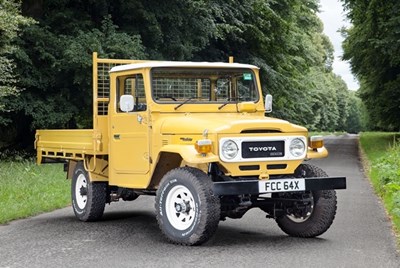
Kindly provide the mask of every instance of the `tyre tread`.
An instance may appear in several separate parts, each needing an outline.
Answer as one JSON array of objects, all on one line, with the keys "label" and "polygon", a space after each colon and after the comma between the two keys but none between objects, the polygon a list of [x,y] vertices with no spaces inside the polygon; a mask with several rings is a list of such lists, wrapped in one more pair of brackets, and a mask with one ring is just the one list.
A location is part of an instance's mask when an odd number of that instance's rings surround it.
[{"label": "tyre tread", "polygon": [[170,171],[165,175],[160,184],[159,189],[163,189],[164,185],[172,178],[177,176],[183,177],[191,183],[198,192],[196,193],[199,197],[199,202],[205,204],[205,208],[202,212],[205,216],[204,220],[200,220],[198,227],[196,232],[186,239],[178,239],[170,235],[164,227],[163,221],[166,220],[160,215],[159,208],[160,196],[157,192],[155,203],[157,222],[165,238],[171,243],[179,245],[190,246],[199,245],[204,243],[210,239],[215,233],[217,229],[220,217],[220,206],[219,199],[213,195],[212,188],[212,182],[206,174],[200,170],[190,167],[182,167]]},{"label": "tyre tread", "polygon": [[[337,201],[336,192],[333,190],[322,190],[313,192],[314,199],[317,199],[318,205],[315,212],[319,215],[311,215],[310,219],[300,224],[294,223],[289,219],[285,216],[275,219],[281,229],[283,231],[289,235],[295,237],[310,238],[318,236],[324,233],[329,229],[333,222],[336,214],[337,206]],[[300,166],[306,172],[307,176],[314,177],[328,177],[327,173],[320,168],[309,164],[304,164]]]},{"label": "tyre tread", "polygon": [[[91,222],[100,220],[103,215],[105,207],[107,200],[107,183],[101,182],[91,182],[87,172],[84,168],[82,162],[79,162],[75,168],[74,177],[77,172],[80,172],[85,175],[88,181],[88,202],[85,208],[83,213],[78,213],[74,205],[74,201],[72,206],[75,214],[78,219],[85,222]],[[71,194],[73,200],[74,198],[74,181],[71,186]]]}]

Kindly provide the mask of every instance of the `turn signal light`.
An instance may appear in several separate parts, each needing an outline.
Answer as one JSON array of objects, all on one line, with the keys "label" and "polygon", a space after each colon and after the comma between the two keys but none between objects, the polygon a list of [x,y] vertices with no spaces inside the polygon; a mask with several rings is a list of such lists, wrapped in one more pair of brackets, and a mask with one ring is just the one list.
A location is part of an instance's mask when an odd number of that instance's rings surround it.
[{"label": "turn signal light", "polygon": [[309,139],[309,147],[311,147],[313,149],[322,148],[324,145],[323,137],[321,136],[311,136]]},{"label": "turn signal light", "polygon": [[195,148],[198,153],[202,154],[206,154],[211,152],[212,150],[212,141],[208,139],[204,139],[202,140],[198,140],[195,144]]}]

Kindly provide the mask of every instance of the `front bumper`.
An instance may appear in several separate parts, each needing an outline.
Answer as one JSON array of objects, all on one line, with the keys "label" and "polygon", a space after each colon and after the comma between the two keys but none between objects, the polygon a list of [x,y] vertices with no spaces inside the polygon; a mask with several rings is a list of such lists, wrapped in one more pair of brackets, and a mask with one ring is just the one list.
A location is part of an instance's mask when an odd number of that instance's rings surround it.
[{"label": "front bumper", "polygon": [[[346,177],[313,177],[309,178],[278,179],[262,180],[245,180],[233,181],[213,182],[213,191],[215,196],[238,195],[250,194],[253,195],[268,193],[293,192],[325,190],[342,189],[346,189]],[[290,183],[290,180],[298,182],[289,187]]]}]

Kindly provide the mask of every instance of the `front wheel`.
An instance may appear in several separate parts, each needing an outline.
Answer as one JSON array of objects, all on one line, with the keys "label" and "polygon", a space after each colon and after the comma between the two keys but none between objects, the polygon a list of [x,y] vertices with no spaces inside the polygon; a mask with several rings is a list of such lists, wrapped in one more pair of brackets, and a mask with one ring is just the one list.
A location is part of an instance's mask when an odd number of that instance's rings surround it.
[{"label": "front wheel", "polygon": [[186,167],[174,169],[167,173],[163,178],[158,189],[155,202],[156,214],[158,223],[161,230],[164,235],[170,242],[183,245],[198,245],[207,241],[216,232],[220,217],[220,206],[219,199],[213,195],[211,181],[205,173],[197,169]]},{"label": "front wheel", "polygon": [[77,218],[82,221],[94,221],[98,220],[102,217],[104,210],[106,202],[107,192],[107,184],[102,182],[91,182],[89,178],[88,172],[84,168],[82,162],[79,162],[76,166],[72,179],[71,190],[72,204],[73,210]]},{"label": "front wheel", "polygon": [[[333,222],[336,213],[337,203],[336,192],[333,190],[322,190],[300,193],[294,193],[289,197],[300,199],[292,205],[293,206],[286,209],[286,214],[276,219],[279,227],[286,233],[291,236],[309,238],[318,236],[327,231]],[[308,177],[329,177],[321,168],[306,164],[302,164],[296,171],[297,177],[301,176]],[[308,202],[305,205],[301,198],[307,198]]]}]

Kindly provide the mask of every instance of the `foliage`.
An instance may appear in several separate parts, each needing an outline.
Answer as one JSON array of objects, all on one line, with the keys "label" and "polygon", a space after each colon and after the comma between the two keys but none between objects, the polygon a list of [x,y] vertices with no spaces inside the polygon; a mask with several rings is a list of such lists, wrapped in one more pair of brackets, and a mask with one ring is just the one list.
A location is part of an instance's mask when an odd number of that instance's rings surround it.
[{"label": "foliage", "polygon": [[20,50],[17,54],[17,60],[20,65],[21,83],[26,89],[23,95],[13,103],[16,109],[23,108],[24,115],[32,118],[31,128],[46,128],[75,127],[85,120],[76,121],[81,117],[90,117],[91,111],[91,63],[92,51],[98,51],[104,57],[141,58],[145,56],[140,40],[137,36],[130,36],[125,33],[117,32],[118,27],[113,24],[110,17],[105,17],[98,29],[96,28],[87,31],[76,30],[69,35],[58,33],[58,29],[51,29],[38,25],[31,26],[24,31],[23,47],[30,49]]},{"label": "foliage", "polygon": [[355,92],[350,92],[349,96],[349,105],[347,109],[348,113],[347,119],[346,119],[344,128],[347,132],[352,133],[357,133],[363,130],[367,129],[367,124],[368,120],[367,116],[367,112],[364,104]]},{"label": "foliage", "polygon": [[[20,15],[20,2],[9,1],[5,0],[0,0],[0,112],[7,110],[5,99],[6,96],[17,96],[20,90],[16,86],[17,78],[14,72],[15,68],[14,61],[9,57],[14,53],[16,48],[14,44],[14,41],[18,34],[21,27],[31,24],[33,20],[24,17]],[[0,115],[0,124],[5,124],[6,120]]]},{"label": "foliage", "polygon": [[379,179],[380,185],[382,186],[381,190],[387,192],[395,192],[400,190],[400,144],[396,143],[388,149],[385,157],[381,157],[373,167],[380,170],[386,170],[381,175]]},{"label": "foliage", "polygon": [[385,206],[392,218],[397,232],[400,232],[400,137],[399,133],[378,133],[362,133],[360,140],[361,146],[366,154],[370,167],[369,174],[375,190],[383,199]]},{"label": "foliage", "polygon": [[70,201],[70,195],[68,190],[70,186],[70,182],[65,179],[65,173],[63,173],[62,164],[54,165],[38,166],[32,161],[24,160],[14,162],[4,161],[0,161],[0,204],[0,225],[15,219],[23,218],[59,208],[67,206]]},{"label": "foliage", "polygon": [[122,30],[130,34],[138,34],[141,38],[147,54],[153,59],[184,60],[192,59],[194,53],[205,47],[211,38],[215,37],[217,32],[212,11],[213,1],[204,1],[190,0],[186,1],[174,0],[167,1],[147,0],[138,0],[134,1],[104,1],[109,13],[114,18],[114,22],[121,27]]},{"label": "foliage", "polygon": [[349,92],[341,78],[332,73],[333,48],[329,40],[323,33],[322,23],[317,16],[318,0],[305,1],[301,0],[252,0],[246,1],[224,0],[196,0],[180,1],[132,0],[126,1],[92,0],[86,1],[76,0],[23,1],[23,14],[32,17],[39,23],[25,28],[18,42],[19,48],[12,53],[18,67],[16,71],[20,78],[17,86],[25,89],[18,98],[7,98],[9,108],[16,111],[12,114],[0,114],[13,123],[6,129],[0,129],[0,135],[13,138],[6,143],[21,143],[31,147],[34,128],[90,128],[92,107],[91,88],[91,52],[98,51],[99,57],[210,61],[226,61],[229,55],[235,56],[235,61],[254,64],[260,67],[264,93],[274,94],[274,111],[272,116],[286,119],[314,130],[342,131],[349,127],[347,123],[356,111],[350,110],[359,100]]},{"label": "foliage", "polygon": [[[350,106],[350,101],[357,99],[349,97],[350,93],[341,78],[332,74],[333,48],[328,38],[322,33],[323,27],[317,15],[318,1],[287,0],[283,1],[260,0],[240,1],[212,0],[214,1],[185,1],[184,5],[171,3],[168,10],[162,5],[153,5],[152,1],[137,5],[132,10],[128,8],[118,9],[130,14],[134,12],[135,16],[113,15],[125,31],[139,32],[150,56],[156,58],[190,60],[226,61],[229,55],[234,55],[236,61],[254,64],[261,67],[262,80],[265,93],[272,93],[275,99],[274,116],[286,119],[314,129],[327,130],[346,130]],[[173,32],[174,39],[189,41],[183,45],[191,50],[176,57],[176,48],[160,49],[155,47],[159,39],[147,42],[149,35],[147,28],[139,27],[134,30],[135,21],[148,26],[150,20],[139,11],[142,7],[147,10],[154,11],[151,22],[162,33],[169,35]],[[203,33],[204,40],[195,43],[195,47],[187,45],[194,39],[193,34]],[[182,24],[168,24],[168,29],[163,28],[167,19],[186,22]],[[193,16],[197,17],[195,21],[191,20]],[[164,41],[164,46],[170,43]],[[185,5],[192,6],[188,9]],[[204,30],[203,25],[207,25]]]},{"label": "foliage", "polygon": [[400,26],[400,2],[395,0],[384,1],[372,0],[374,1],[356,0],[342,0],[348,13],[346,13],[354,26],[345,31],[346,39],[344,43],[344,59],[349,60],[351,65],[352,70],[358,77],[360,81],[360,95],[366,105],[374,129],[389,130],[398,130],[400,127],[400,87],[400,44],[398,41],[400,38],[400,31],[398,30]]},{"label": "foliage", "polygon": [[[199,54],[200,58],[225,60],[230,55],[235,55],[236,61],[252,63],[261,67],[264,90],[273,94],[275,98],[275,116],[287,119],[299,123],[304,123],[307,114],[313,114],[309,106],[308,89],[304,85],[305,76],[308,74],[310,67],[318,65],[325,65],[324,46],[319,42],[323,40],[321,23],[316,15],[317,8],[316,1],[309,1],[310,5],[306,5],[301,1],[266,1],[254,0],[243,3],[236,1],[216,1],[221,12],[217,12],[216,24],[220,34]],[[231,24],[235,27],[226,27]],[[301,104],[298,100],[302,100]]]}]

